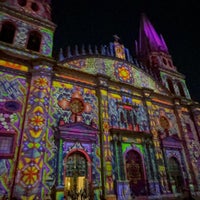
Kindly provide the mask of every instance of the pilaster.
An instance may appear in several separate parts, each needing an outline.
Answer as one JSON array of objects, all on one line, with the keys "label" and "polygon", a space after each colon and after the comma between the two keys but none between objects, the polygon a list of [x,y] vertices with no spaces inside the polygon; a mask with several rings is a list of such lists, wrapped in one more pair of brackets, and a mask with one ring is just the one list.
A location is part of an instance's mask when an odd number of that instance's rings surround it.
[{"label": "pilaster", "polygon": [[[198,161],[195,165],[194,163],[192,157],[191,159],[191,154],[194,153],[189,151],[193,151],[192,146],[191,148],[188,142],[190,142],[186,140],[184,129],[182,123],[181,124],[182,107],[186,108],[188,106],[186,102],[181,101],[181,99],[175,98],[174,101],[174,109],[178,125],[181,135],[183,150],[184,162],[187,167],[187,177],[185,177],[189,179],[184,181],[189,185],[185,185],[188,187],[190,187],[191,191],[200,190],[198,181],[200,174],[198,165]],[[195,126],[195,122],[193,120],[194,124]],[[192,162],[187,162],[189,160]],[[197,174],[198,172],[198,176]]]},{"label": "pilaster", "polygon": [[147,156],[149,160],[149,164],[150,170],[151,175],[148,174],[148,178],[149,190],[150,195],[156,195],[161,193],[160,185],[159,178],[160,180],[158,168],[156,162],[156,157],[155,146],[153,140],[154,137],[152,132],[151,123],[151,103],[152,105],[151,99],[151,95],[153,92],[151,89],[143,88],[143,103],[149,120],[149,124],[148,124],[150,132],[153,135],[152,140],[147,139],[146,141],[145,139],[145,147],[147,152]]},{"label": "pilaster", "polygon": [[98,74],[97,77],[97,83],[98,81],[97,88],[97,92],[99,103],[99,123],[100,137],[101,157],[101,174],[102,192],[102,196],[105,198],[109,198],[110,194],[112,197],[114,193],[114,186],[112,164],[112,153],[110,147],[111,135],[110,137],[109,130],[109,124],[108,103],[108,85],[109,77],[106,76],[102,74]]},{"label": "pilaster", "polygon": [[163,159],[163,153],[160,145],[160,141],[157,129],[157,127],[155,127],[153,116],[152,103],[151,94],[152,96],[153,91],[147,88],[143,88],[143,101],[149,120],[149,126],[150,134],[152,134],[152,144],[151,146],[149,142],[146,143],[146,147],[148,155],[148,158],[151,159],[150,168],[154,174],[151,175],[153,176],[149,178],[153,180],[148,180],[149,184],[149,191],[152,195],[156,194],[165,193],[164,194],[169,192],[168,184],[167,180],[166,171]]},{"label": "pilaster", "polygon": [[18,167],[13,196],[18,197],[25,199],[36,196],[41,199],[44,195],[50,193],[50,188],[46,184],[46,180],[48,177],[48,167],[45,161],[48,152],[49,134],[49,127],[48,123],[49,117],[49,104],[50,98],[51,80],[52,76],[51,75],[53,66],[52,62],[46,61],[38,61],[33,63],[33,67],[31,73],[32,74],[30,83],[28,99],[27,104],[26,115],[24,125],[22,142],[20,152],[21,150],[20,156],[18,159]]}]

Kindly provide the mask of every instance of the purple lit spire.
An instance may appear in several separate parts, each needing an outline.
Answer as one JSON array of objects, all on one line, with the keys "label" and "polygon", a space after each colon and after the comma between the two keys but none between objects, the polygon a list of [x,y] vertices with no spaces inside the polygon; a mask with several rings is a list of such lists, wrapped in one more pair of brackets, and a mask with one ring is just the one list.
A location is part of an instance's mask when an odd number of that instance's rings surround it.
[{"label": "purple lit spire", "polygon": [[144,15],[146,14],[142,14],[140,24],[139,37],[139,41],[137,46],[136,47],[136,53],[140,55],[145,55],[149,53],[150,52],[158,52],[162,51],[166,53],[168,53],[168,49],[162,35],[159,35],[155,30],[153,26],[146,16]]}]

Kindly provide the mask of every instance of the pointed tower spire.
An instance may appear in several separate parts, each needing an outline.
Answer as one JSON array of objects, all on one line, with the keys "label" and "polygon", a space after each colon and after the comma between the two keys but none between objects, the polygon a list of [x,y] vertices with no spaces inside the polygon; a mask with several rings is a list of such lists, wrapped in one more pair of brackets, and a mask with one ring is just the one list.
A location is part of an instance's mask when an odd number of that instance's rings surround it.
[{"label": "pointed tower spire", "polygon": [[176,70],[175,66],[174,66],[170,55],[166,44],[162,35],[157,33],[153,26],[147,17],[143,12],[141,15],[139,34],[139,38],[138,43],[136,40],[136,48],[135,46],[136,51],[136,55],[141,62],[145,65],[149,67],[156,68],[154,67],[158,68],[162,67],[163,68],[172,70]]},{"label": "pointed tower spire", "polygon": [[166,53],[168,53],[168,49],[164,40],[162,36],[157,33],[153,26],[144,13],[142,13],[140,22],[139,39],[138,53],[139,53],[142,55],[144,55],[148,53],[153,51],[156,52],[162,51]]},{"label": "pointed tower spire", "polygon": [[148,72],[150,75],[152,71],[163,85],[165,87],[174,95],[177,95],[186,96],[186,93],[188,98],[190,98],[185,83],[185,77],[180,73],[177,70],[173,63],[171,55],[170,55],[166,44],[164,40],[162,35],[158,34],[149,20],[144,13],[141,16],[139,34],[139,40],[135,42],[135,51],[137,58],[142,64],[148,68]]}]

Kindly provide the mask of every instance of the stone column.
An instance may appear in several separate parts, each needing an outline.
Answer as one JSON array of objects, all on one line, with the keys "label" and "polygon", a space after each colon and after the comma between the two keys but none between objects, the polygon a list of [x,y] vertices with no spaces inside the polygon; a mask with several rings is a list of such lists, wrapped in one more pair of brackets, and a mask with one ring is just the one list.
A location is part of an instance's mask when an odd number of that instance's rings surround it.
[{"label": "stone column", "polygon": [[123,137],[119,136],[118,141],[118,149],[119,163],[118,167],[120,168],[119,173],[120,171],[120,179],[122,180],[126,180],[125,173],[124,169],[125,171],[124,160],[122,148],[122,141],[123,143],[122,138]]},{"label": "stone column", "polygon": [[114,170],[115,180],[121,180],[120,166],[119,162],[120,163],[119,159],[118,144],[118,136],[115,134],[113,134],[113,150],[114,158],[115,168],[112,170]]},{"label": "stone column", "polygon": [[147,177],[148,175],[147,179],[149,192],[149,195],[156,195],[160,194],[160,191],[158,177],[158,173],[156,167],[156,163],[154,149],[153,143],[151,139],[149,138],[145,140],[144,146],[145,144],[145,150],[147,154],[147,164],[148,162],[147,170],[148,168]]},{"label": "stone column", "polygon": [[[156,167],[156,162],[155,151],[153,143],[153,137],[149,138],[146,138],[144,142],[145,147],[147,155],[148,163],[149,163],[148,167],[148,171],[149,169],[147,176],[148,174],[147,180],[148,178],[148,186],[150,195],[156,195],[160,194],[159,177],[158,171]],[[143,102],[145,110],[147,114],[148,119],[148,127],[150,134],[151,132],[151,121],[150,114],[148,106],[149,105],[151,104],[151,94],[153,91],[149,89],[145,88],[143,88]]]}]

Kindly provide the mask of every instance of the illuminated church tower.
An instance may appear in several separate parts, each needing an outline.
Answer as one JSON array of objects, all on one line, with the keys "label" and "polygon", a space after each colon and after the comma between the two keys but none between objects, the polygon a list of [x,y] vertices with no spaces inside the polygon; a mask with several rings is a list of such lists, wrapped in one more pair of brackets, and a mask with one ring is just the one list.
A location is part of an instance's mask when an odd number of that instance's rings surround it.
[{"label": "illuminated church tower", "polygon": [[[197,169],[200,161],[198,152],[198,159],[195,158],[195,153],[192,151],[199,151],[199,139],[200,139],[198,120],[199,110],[199,106],[197,102],[192,102],[185,80],[185,76],[178,72],[177,68],[174,66],[173,61],[163,37],[163,36],[158,34],[149,20],[144,14],[142,14],[140,22],[139,39],[136,43],[136,55],[138,59],[142,64],[148,68],[147,72],[155,77],[156,77],[157,81],[161,83],[161,85],[168,89],[169,93],[168,97],[173,101],[174,113],[176,117],[177,123],[180,133],[170,133],[169,126],[166,114],[160,116],[160,124],[163,129],[158,131],[162,147],[162,151],[166,153],[164,160],[169,164],[169,157],[170,151],[174,151],[174,155],[176,155],[177,149],[176,145],[169,145],[169,137],[176,136],[173,138],[179,139],[183,142],[182,151],[186,160],[191,161],[187,163],[187,167],[190,172],[194,171],[194,173],[185,172],[185,180],[190,186],[199,185],[199,173]],[[174,182],[175,184],[180,177],[173,176]],[[173,184],[170,186],[173,191]],[[169,174],[170,169],[167,169]],[[177,125],[173,125],[174,127]],[[178,139],[176,142],[178,143]]]},{"label": "illuminated church tower", "polygon": [[56,25],[51,21],[51,2],[47,0],[0,0],[0,150],[0,199],[6,197],[10,198],[17,197],[23,199],[49,199],[62,200],[65,196],[67,200],[76,199],[86,199],[127,200],[135,197],[141,199],[160,199],[164,197],[176,197],[181,194],[182,188],[186,187],[196,196],[200,191],[200,108],[199,104],[191,99],[185,83],[185,77],[179,73],[173,63],[167,47],[162,36],[158,35],[146,16],[142,15],[141,22],[139,40],[136,44],[136,58],[132,57],[128,49],[119,42],[119,37],[115,35],[115,41],[107,45],[95,46],[68,47],[66,51],[61,49],[58,60],[52,59],[53,37]]},{"label": "illuminated church tower", "polygon": [[163,36],[158,34],[155,30],[151,23],[145,15],[143,13],[140,22],[139,40],[136,43],[136,55],[137,57],[144,65],[149,67],[152,71],[158,75],[163,85],[163,86],[168,88],[172,95],[178,96],[185,97],[189,99],[190,95],[186,86],[185,81],[185,76],[179,73],[173,63],[172,57],[169,53],[167,46],[163,38]]},{"label": "illuminated church tower", "polygon": [[47,163],[49,158],[47,150],[48,144],[48,140],[50,136],[48,124],[49,117],[48,112],[50,95],[49,97],[53,60],[51,59],[53,43],[53,37],[55,26],[51,21],[51,15],[50,2],[46,0],[6,0],[0,2],[0,10],[1,14],[0,19],[1,28],[0,37],[0,52],[1,56],[0,61],[1,68],[0,77],[0,108],[1,118],[0,139],[1,143],[0,148],[1,165],[0,184],[0,195],[5,195],[9,197],[21,197],[21,198],[38,196],[39,199],[43,198],[42,193],[48,193],[50,187],[46,178],[47,174],[49,173]]}]

